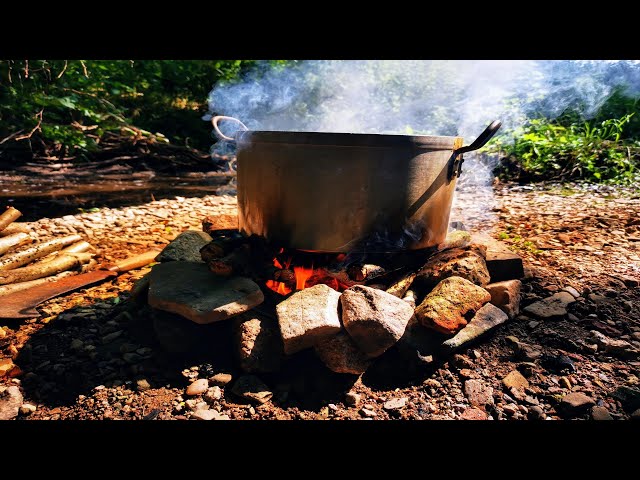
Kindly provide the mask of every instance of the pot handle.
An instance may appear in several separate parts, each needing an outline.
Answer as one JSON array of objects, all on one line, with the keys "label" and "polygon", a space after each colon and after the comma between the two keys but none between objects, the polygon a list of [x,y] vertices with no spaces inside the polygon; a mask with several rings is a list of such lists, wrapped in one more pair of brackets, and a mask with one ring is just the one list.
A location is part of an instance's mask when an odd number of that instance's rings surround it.
[{"label": "pot handle", "polygon": [[480,149],[492,138],[502,125],[501,121],[496,120],[491,123],[470,145],[459,148],[453,151],[454,161],[449,180],[460,175],[461,171],[461,167],[464,160],[463,158],[463,154],[469,152]]},{"label": "pot handle", "polygon": [[223,134],[218,126],[218,121],[223,120],[232,121],[238,123],[241,128],[238,130],[244,130],[244,131],[248,130],[244,123],[237,119],[233,117],[225,116],[214,116],[211,120],[216,136],[221,140],[225,140],[226,141],[235,143],[236,139]]}]

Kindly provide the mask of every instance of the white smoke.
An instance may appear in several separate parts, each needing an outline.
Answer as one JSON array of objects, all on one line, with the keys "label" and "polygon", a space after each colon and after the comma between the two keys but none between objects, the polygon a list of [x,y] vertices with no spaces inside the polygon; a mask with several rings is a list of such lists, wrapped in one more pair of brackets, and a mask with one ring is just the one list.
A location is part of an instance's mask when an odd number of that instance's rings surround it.
[{"label": "white smoke", "polygon": [[[210,114],[204,118],[209,120],[212,115],[225,115],[238,118],[252,130],[271,130],[463,136],[466,144],[474,140],[490,122],[497,119],[503,122],[501,133],[515,135],[528,119],[538,117],[555,118],[571,107],[581,111],[586,118],[593,115],[616,87],[624,86],[630,95],[640,95],[640,62],[631,60],[609,61],[591,61],[478,60],[468,61],[346,60],[298,61],[289,67],[271,67],[265,62],[239,81],[217,85],[209,95]],[[467,155],[459,185],[488,186],[492,179],[492,161],[477,162],[472,154]],[[218,142],[216,149],[224,148],[224,142]]]}]

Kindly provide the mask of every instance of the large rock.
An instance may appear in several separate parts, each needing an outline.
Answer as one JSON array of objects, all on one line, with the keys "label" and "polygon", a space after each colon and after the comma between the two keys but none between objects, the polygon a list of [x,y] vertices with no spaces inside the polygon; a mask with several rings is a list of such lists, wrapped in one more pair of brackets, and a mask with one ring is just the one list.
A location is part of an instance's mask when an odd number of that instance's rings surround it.
[{"label": "large rock", "polygon": [[478,310],[468,325],[461,330],[453,337],[443,343],[444,349],[451,351],[455,350],[468,343],[476,339],[490,330],[507,321],[509,317],[502,311],[491,304],[487,304]]},{"label": "large rock", "polygon": [[205,217],[202,222],[202,227],[205,233],[211,233],[220,230],[238,230],[239,226],[237,214],[227,214],[224,213]]},{"label": "large rock", "polygon": [[524,277],[524,269],[521,257],[509,249],[506,244],[494,239],[486,234],[477,233],[472,235],[472,245],[482,246],[486,250],[485,260],[490,276],[491,282],[497,282],[514,279],[519,279]]},{"label": "large rock", "polygon": [[518,315],[520,310],[520,306],[521,290],[522,284],[520,280],[507,280],[486,285],[485,289],[491,294],[491,303],[499,308],[507,314],[510,319],[511,319]]},{"label": "large rock", "polygon": [[8,387],[0,386],[0,420],[10,420],[16,417],[23,402],[23,397],[18,387],[16,386],[12,386]]},{"label": "large rock", "polygon": [[448,233],[443,243],[438,245],[438,250],[444,250],[454,248],[462,248],[466,247],[470,244],[471,240],[471,235],[467,231],[461,230],[454,230]]},{"label": "large rock", "polygon": [[347,332],[359,348],[371,358],[379,356],[396,343],[403,335],[409,321],[413,317],[414,310],[408,303],[384,291],[364,286],[354,286],[344,291],[340,298],[342,309],[342,321]]},{"label": "large rock", "polygon": [[481,249],[469,247],[471,248],[453,248],[441,251],[432,256],[422,268],[418,272],[414,283],[418,286],[426,287],[428,289],[435,287],[440,281],[453,276],[464,278],[477,285],[484,286],[489,283],[490,276]]},{"label": "large rock", "polygon": [[415,309],[416,316],[423,326],[430,328],[445,334],[454,334],[467,324],[465,316],[471,315],[491,299],[490,294],[484,289],[463,278],[454,276],[447,278],[439,283],[425,298],[421,304]]},{"label": "large rock", "polygon": [[553,318],[562,317],[567,314],[567,306],[576,301],[576,299],[568,292],[561,291],[551,296],[539,301],[533,303],[524,308],[524,312],[542,318]]},{"label": "large rock", "polygon": [[200,248],[212,241],[211,235],[202,231],[193,230],[189,230],[179,234],[175,239],[168,244],[156,258],[155,260],[159,262],[179,261],[196,262],[201,262]]},{"label": "large rock", "polygon": [[319,343],[315,347],[315,351],[318,356],[328,368],[334,372],[358,375],[363,374],[372,362],[356,345],[350,336],[346,332],[341,332]]},{"label": "large rock", "polygon": [[280,369],[283,357],[283,344],[277,321],[263,316],[253,314],[249,312],[236,317],[234,328],[235,334],[236,351],[241,368],[247,373],[262,373],[275,372]]},{"label": "large rock", "polygon": [[331,288],[323,284],[319,284],[297,292],[276,306],[277,316],[284,347],[285,354],[289,355],[313,346],[319,342],[337,333],[341,330],[340,320],[338,314],[338,305],[340,294]]},{"label": "large rock", "polygon": [[226,319],[247,311],[263,302],[265,298],[258,285],[250,279],[242,277],[221,278],[212,274],[205,263],[173,261],[165,264],[156,265],[151,272],[148,299],[150,305],[154,308],[178,314],[198,324],[206,324]]}]

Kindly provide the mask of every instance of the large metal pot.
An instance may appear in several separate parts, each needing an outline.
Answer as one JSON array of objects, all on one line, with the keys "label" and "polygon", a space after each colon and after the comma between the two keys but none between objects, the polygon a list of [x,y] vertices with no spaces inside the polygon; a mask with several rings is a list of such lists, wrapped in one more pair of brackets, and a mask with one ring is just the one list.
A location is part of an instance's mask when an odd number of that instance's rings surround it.
[{"label": "large metal pot", "polygon": [[[217,116],[211,119],[218,138],[237,143],[237,185],[240,229],[245,233],[261,235],[278,246],[312,251],[341,252],[365,250],[390,251],[431,247],[443,241],[447,233],[451,205],[457,177],[460,173],[463,153],[480,148],[496,133],[502,123],[495,121],[469,146],[462,147],[463,139],[458,137],[271,131],[249,131],[237,118]],[[236,132],[233,138],[223,134],[217,125],[222,120],[234,120],[244,129]]]}]

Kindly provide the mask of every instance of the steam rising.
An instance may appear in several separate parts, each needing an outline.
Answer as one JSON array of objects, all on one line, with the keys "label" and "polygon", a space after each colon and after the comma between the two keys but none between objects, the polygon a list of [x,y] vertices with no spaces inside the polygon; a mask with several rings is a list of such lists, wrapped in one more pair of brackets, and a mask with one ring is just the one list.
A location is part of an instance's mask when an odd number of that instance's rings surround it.
[{"label": "steam rising", "polygon": [[[466,144],[474,140],[491,121],[498,119],[504,123],[501,132],[517,135],[518,128],[524,125],[527,119],[539,117],[555,118],[572,106],[588,117],[594,114],[616,87],[626,87],[627,94],[640,96],[640,61],[484,61],[435,61],[377,60],[355,61],[338,60],[334,61],[301,61],[292,66],[273,68],[264,63],[237,82],[217,85],[209,95],[210,115],[232,116],[241,120],[252,130],[272,130],[463,136]],[[474,161],[474,155],[465,155],[464,172],[458,183],[477,186],[488,185],[491,180],[491,165]],[[225,146],[223,142],[218,142],[214,150],[221,154]]]}]

